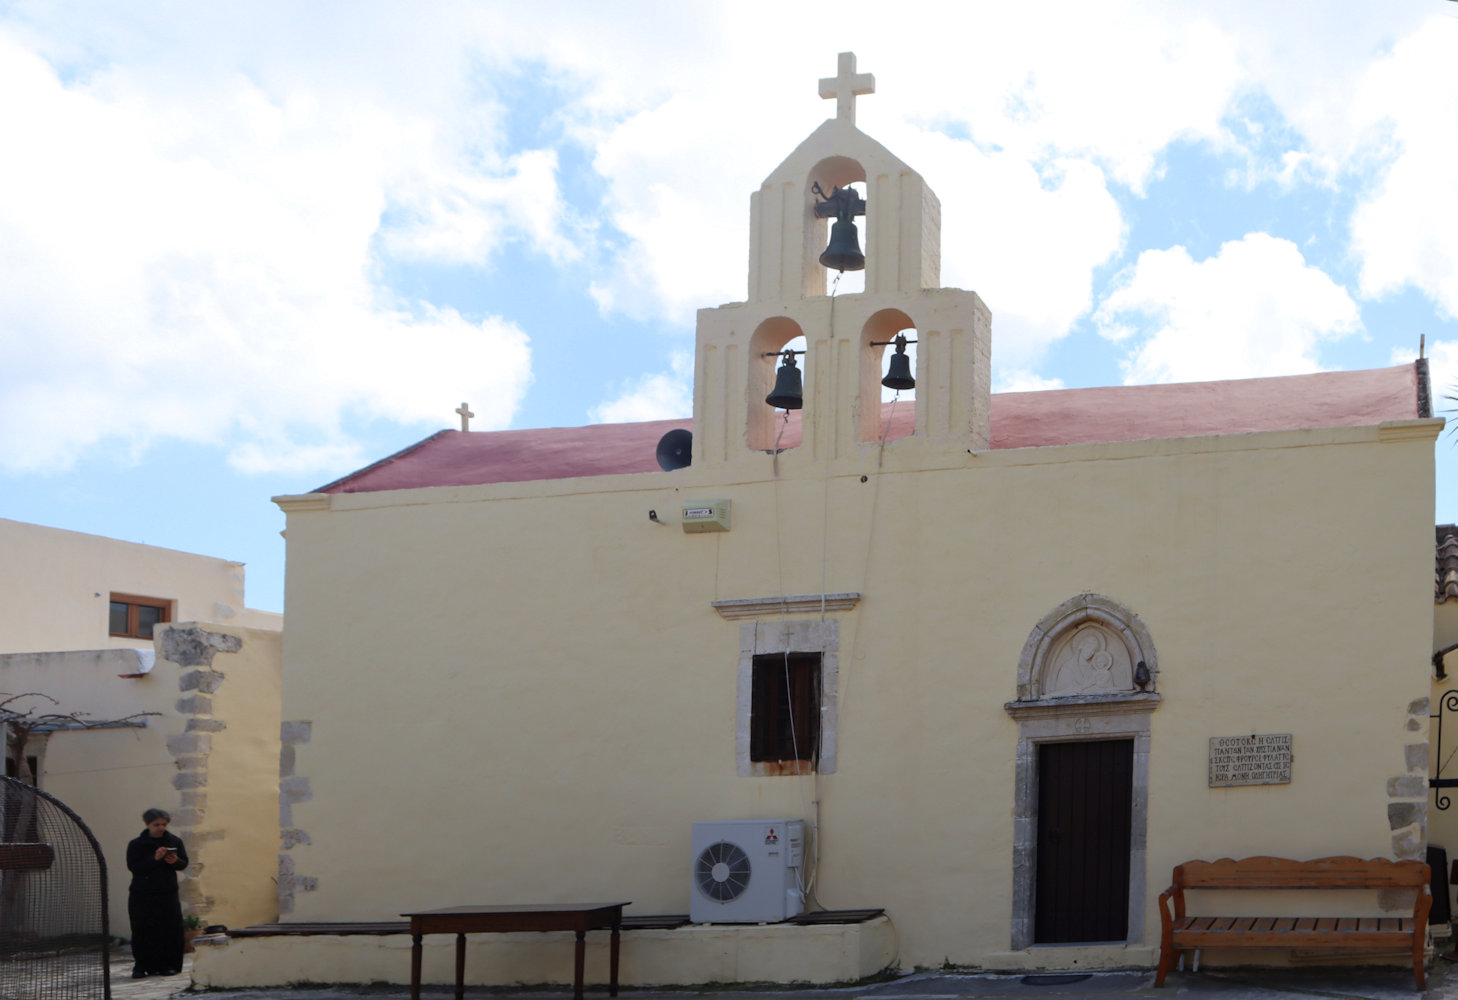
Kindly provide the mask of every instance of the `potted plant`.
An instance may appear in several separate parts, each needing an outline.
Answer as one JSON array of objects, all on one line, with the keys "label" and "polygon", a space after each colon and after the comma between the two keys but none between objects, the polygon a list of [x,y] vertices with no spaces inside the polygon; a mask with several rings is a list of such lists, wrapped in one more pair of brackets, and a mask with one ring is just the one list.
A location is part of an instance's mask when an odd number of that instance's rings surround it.
[{"label": "potted plant", "polygon": [[184,952],[190,953],[194,951],[193,939],[203,931],[204,923],[200,917],[194,914],[187,914],[183,919]]}]

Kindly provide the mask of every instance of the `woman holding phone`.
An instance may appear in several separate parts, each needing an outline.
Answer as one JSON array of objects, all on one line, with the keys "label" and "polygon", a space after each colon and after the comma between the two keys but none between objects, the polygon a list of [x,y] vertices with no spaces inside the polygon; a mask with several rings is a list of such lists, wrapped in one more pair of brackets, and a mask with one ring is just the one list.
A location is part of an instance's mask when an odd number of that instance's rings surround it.
[{"label": "woman holding phone", "polygon": [[167,830],[171,815],[154,807],[142,814],[146,829],[127,845],[127,866],[132,874],[128,903],[134,961],[132,978],[142,978],[148,975],[172,975],[182,969],[184,942],[177,872],[187,868],[188,858],[181,839]]}]

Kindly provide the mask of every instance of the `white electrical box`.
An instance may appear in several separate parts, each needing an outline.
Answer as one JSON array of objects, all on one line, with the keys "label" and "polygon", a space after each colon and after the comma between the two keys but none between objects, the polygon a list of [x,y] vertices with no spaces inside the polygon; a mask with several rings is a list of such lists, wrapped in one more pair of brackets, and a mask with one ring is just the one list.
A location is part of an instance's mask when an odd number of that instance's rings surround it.
[{"label": "white electrical box", "polygon": [[683,532],[690,533],[730,530],[730,517],[731,501],[727,499],[685,502],[682,508],[681,521]]}]

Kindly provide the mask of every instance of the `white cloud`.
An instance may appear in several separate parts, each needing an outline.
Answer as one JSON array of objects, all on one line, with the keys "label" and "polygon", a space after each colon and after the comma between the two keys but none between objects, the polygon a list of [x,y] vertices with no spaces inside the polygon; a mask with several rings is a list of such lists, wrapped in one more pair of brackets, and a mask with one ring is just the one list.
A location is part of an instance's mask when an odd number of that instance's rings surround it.
[{"label": "white cloud", "polygon": [[568,212],[557,185],[557,153],[552,150],[530,150],[506,159],[500,175],[475,176],[468,173],[443,177],[429,174],[412,176],[393,191],[395,207],[405,218],[383,232],[385,246],[395,257],[476,264],[486,261],[512,234],[559,263],[579,259],[582,244],[566,232]]},{"label": "white cloud", "polygon": [[596,423],[610,423],[633,422],[691,417],[693,412],[692,353],[676,352],[671,356],[671,371],[647,375],[619,388],[618,394],[591,410],[591,420]]},{"label": "white cloud", "polygon": [[[470,398],[486,428],[507,425],[531,376],[526,335],[510,322],[400,301],[376,281],[375,247],[382,211],[423,189],[440,203],[423,206],[399,239],[419,255],[484,257],[510,239],[522,239],[559,258],[565,253],[555,219],[551,156],[518,155],[494,176],[463,161],[418,120],[304,90],[276,102],[246,78],[228,74],[199,82],[201,94],[157,92],[119,66],[64,85],[52,67],[0,31],[0,91],[26,98],[0,103],[0,137],[20,155],[0,158],[0,345],[8,363],[0,374],[0,466],[13,470],[61,469],[103,439],[120,439],[134,455],[161,436],[230,447],[239,467],[293,469],[314,456],[349,454],[348,411],[406,423],[448,424],[451,407]],[[529,207],[504,209],[524,187]]]},{"label": "white cloud", "polygon": [[[1008,5],[961,7],[933,44],[939,51],[930,59],[914,45],[906,46],[906,60],[920,65],[912,80],[926,92],[925,77],[940,82],[928,110],[933,117],[962,124],[981,142],[1036,164],[1050,160],[1086,159],[1101,166],[1123,184],[1137,191],[1159,171],[1162,152],[1175,139],[1223,141],[1222,116],[1245,80],[1240,42],[1202,10],[1118,1],[1106,4]],[[954,59],[953,51],[966,49],[969,37],[981,39],[975,59]]]},{"label": "white cloud", "polygon": [[1354,117],[1379,129],[1391,159],[1379,182],[1361,201],[1352,218],[1352,248],[1361,262],[1360,285],[1363,296],[1381,298],[1411,284],[1432,300],[1447,317],[1458,317],[1458,177],[1458,92],[1452,85],[1454,52],[1458,50],[1458,18],[1436,18],[1396,46],[1389,57],[1376,64],[1363,79]]},{"label": "white cloud", "polygon": [[1102,334],[1129,350],[1123,365],[1126,384],[1210,380],[1294,374],[1321,370],[1320,346],[1361,330],[1358,308],[1346,290],[1319,269],[1307,264],[1295,244],[1260,232],[1223,244],[1216,256],[1195,262],[1184,247],[1145,251],[1094,315]]},{"label": "white cloud", "polygon": [[[980,290],[995,312],[999,348],[1014,364],[1030,364],[1087,309],[1097,268],[1119,250],[1123,222],[1109,186],[1118,183],[1138,192],[1164,169],[1163,157],[1173,142],[1201,143],[1246,157],[1246,171],[1232,183],[1333,184],[1338,177],[1367,170],[1388,155],[1373,144],[1397,120],[1400,132],[1421,132],[1430,150],[1409,141],[1410,172],[1396,168],[1390,188],[1402,187],[1403,210],[1386,215],[1387,199],[1356,220],[1357,251],[1366,259],[1364,294],[1379,294],[1395,281],[1414,281],[1433,297],[1458,297],[1449,262],[1458,227],[1440,225],[1453,212],[1423,212],[1422,203],[1457,157],[1452,88],[1442,81],[1456,26],[1452,18],[1432,18],[1421,5],[1232,2],[1211,9],[1119,2],[935,8],[936,31],[926,30],[933,8],[913,6],[905,18],[886,19],[875,5],[850,3],[833,25],[818,24],[816,11],[776,7],[783,31],[756,39],[756,72],[743,73],[739,22],[754,24],[762,4],[736,4],[737,17],[696,38],[694,66],[674,58],[655,86],[644,79],[660,70],[630,39],[623,59],[582,58],[576,69],[614,93],[633,92],[649,102],[626,118],[595,121],[596,166],[610,184],[604,213],[629,241],[599,275],[593,290],[605,310],[686,323],[693,308],[742,296],[747,195],[829,106],[811,98],[811,75],[833,70],[829,59],[811,60],[803,37],[858,51],[860,69],[878,74],[879,92],[859,102],[860,124],[928,177],[944,203],[944,281]],[[1381,86],[1384,65],[1407,67],[1405,79]],[[1353,114],[1354,106],[1381,110],[1369,122]],[[1391,233],[1380,233],[1367,217],[1384,219]],[[1449,182],[1438,201],[1458,196]]]},{"label": "white cloud", "polygon": [[[736,5],[736,14],[718,35],[697,38],[694,64],[673,77],[659,100],[619,121],[596,122],[595,167],[610,184],[604,213],[629,242],[599,274],[592,291],[604,310],[686,324],[697,307],[744,297],[748,239],[748,196],[822,116],[833,115],[833,106],[815,97],[815,77],[835,70],[828,55],[812,61],[802,39],[824,38],[823,52],[857,47],[861,70],[877,73],[881,91],[859,102],[860,125],[928,177],[943,202],[943,282],[979,289],[995,311],[1001,348],[1032,358],[1089,308],[1093,271],[1119,249],[1124,225],[1104,172],[1137,189],[1157,167],[1158,154],[1175,136],[1218,136],[1221,111],[1240,81],[1234,43],[1210,23],[1143,11],[1122,21],[1109,10],[1069,4],[1052,23],[1044,11],[1016,5],[986,8],[937,7],[938,31],[927,33],[925,16],[888,19],[876,4],[852,4],[830,25],[814,9],[773,6],[782,31],[754,38],[755,72],[741,68],[749,29],[766,5]],[[644,52],[604,64],[583,63],[580,72],[621,83],[622,77],[661,70]],[[964,58],[970,38],[1000,39],[978,47],[978,59]]]},{"label": "white cloud", "polygon": [[923,133],[900,136],[907,161],[928,163],[927,179],[940,193],[942,204],[942,284],[977,290],[992,311],[998,365],[1016,368],[1034,366],[1049,345],[1066,334],[1075,321],[1092,307],[1094,269],[1116,257],[1126,236],[1122,215],[1099,167],[1082,160],[1060,161],[1041,174],[1025,160],[1007,153],[984,153],[969,143],[957,143],[939,135]]},{"label": "white cloud", "polygon": [[[836,51],[854,49],[879,90],[859,103],[860,125],[926,176],[943,201],[943,283],[978,289],[993,310],[999,367],[1025,371],[1093,305],[1099,269],[1118,256],[1127,232],[1114,190],[1142,191],[1179,140],[1232,149],[1247,140],[1226,130],[1232,109],[1263,96],[1291,129],[1293,148],[1253,152],[1253,174],[1298,185],[1392,164],[1351,224],[1364,296],[1415,285],[1455,314],[1455,115],[1444,72],[1455,25],[1415,4],[1239,2],[1203,8],[1140,2],[975,5],[907,4],[891,19],[882,4],[849,0],[835,16],[774,0],[643,6],[635,16],[602,4],[418,3],[407,7],[95,5],[81,15],[51,4],[9,9],[0,19],[0,88],[27,99],[0,104],[0,139],[25,155],[0,157],[0,347],[12,363],[0,374],[0,462],[11,468],[56,468],[107,436],[141,447],[158,434],[222,442],[245,467],[347,453],[353,417],[438,423],[461,398],[470,399],[486,428],[509,422],[531,363],[523,332],[508,321],[438,311],[384,287],[383,264],[501,266],[523,252],[589,275],[602,311],[685,328],[695,309],[744,296],[750,192],[834,106],[816,97],[816,78],[834,72]],[[1145,257],[1099,316],[1106,336],[1128,327],[1131,377],[1318,367],[1318,344],[1356,323],[1300,259],[1266,253],[1309,290],[1305,304],[1256,306],[1265,278],[1204,306],[1211,316],[1274,314],[1282,349],[1206,352],[1197,367],[1177,343],[1214,323],[1138,278],[1161,261]],[[686,413],[685,379],[665,372],[624,387],[596,413]],[[1192,286],[1258,252],[1251,238],[1211,261],[1164,264]],[[566,194],[563,174],[586,157],[596,175]],[[1150,311],[1173,316],[1153,339],[1144,335]]]},{"label": "white cloud", "polygon": [[1006,393],[1057,390],[1067,387],[1061,378],[1048,378],[1026,370],[999,371],[995,373],[993,392]]},{"label": "white cloud", "polygon": [[1202,8],[1202,12],[1238,41],[1243,80],[1241,93],[1269,99],[1302,148],[1284,153],[1282,167],[1293,165],[1284,156],[1299,155],[1306,178],[1333,184],[1343,173],[1360,168],[1370,156],[1372,120],[1353,112],[1360,102],[1364,75],[1374,63],[1385,59],[1400,40],[1432,30],[1446,16],[1433,10],[1442,5],[1419,2],[1374,4],[1360,0],[1290,0],[1276,5],[1262,0],[1235,0]]},{"label": "white cloud", "polygon": [[[637,113],[599,137],[593,166],[610,184],[603,209],[615,228],[627,238],[627,245],[607,258],[591,290],[604,311],[621,313],[639,319],[661,318],[676,324],[687,324],[697,308],[745,298],[748,259],[748,210],[750,193],[802,136],[794,136],[788,121],[784,128],[774,129],[775,121],[787,119],[786,108],[760,85],[754,87],[768,112],[765,132],[778,134],[784,145],[772,152],[761,135],[726,134],[724,119],[710,110],[728,104],[730,95],[703,91],[678,94],[659,105]],[[717,147],[732,141],[739,147],[731,157]],[[752,104],[755,97],[736,98]]]},{"label": "white cloud", "polygon": [[323,470],[346,470],[360,468],[375,460],[378,456],[366,456],[360,446],[352,441],[321,445],[298,444],[287,440],[270,441],[248,441],[234,448],[228,458],[228,464],[240,472],[251,475],[271,473],[307,475]]},{"label": "white cloud", "polygon": [[1286,188],[1303,183],[1356,191],[1356,204],[1350,220],[1351,252],[1360,267],[1359,293],[1365,298],[1381,298],[1408,287],[1415,288],[1449,317],[1458,317],[1458,186],[1453,183],[1452,163],[1458,162],[1458,99],[1451,82],[1452,53],[1458,49],[1458,21],[1447,4],[1410,2],[1393,4],[1293,2],[1273,4],[1253,1],[1208,7],[1209,15],[1239,40],[1247,80],[1242,92],[1268,99],[1288,131],[1291,148],[1263,160],[1252,150],[1248,180],[1271,180]]}]

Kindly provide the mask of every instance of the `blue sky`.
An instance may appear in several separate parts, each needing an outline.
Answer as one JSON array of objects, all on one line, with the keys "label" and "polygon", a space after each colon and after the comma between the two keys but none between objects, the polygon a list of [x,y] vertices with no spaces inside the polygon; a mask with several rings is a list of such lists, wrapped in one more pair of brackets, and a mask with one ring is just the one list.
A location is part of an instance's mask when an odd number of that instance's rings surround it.
[{"label": "blue sky", "polygon": [[[858,103],[858,124],[925,175],[943,202],[943,283],[977,290],[993,310],[993,386],[1000,390],[1261,376],[1400,364],[1426,335],[1438,395],[1458,383],[1458,94],[1450,68],[1458,43],[1458,2],[1426,0],[1163,3],[841,3],[833,9],[742,0],[732,3],[32,3],[0,1],[0,445],[0,516],[246,561],[250,606],[283,610],[284,519],[269,497],[305,492],[458,421],[452,410],[469,399],[481,430],[688,415],[694,310],[744,298],[749,195],[799,141],[835,110],[816,90],[848,49],[878,86]],[[1439,440],[1437,521],[1458,521],[1458,441]]]}]

